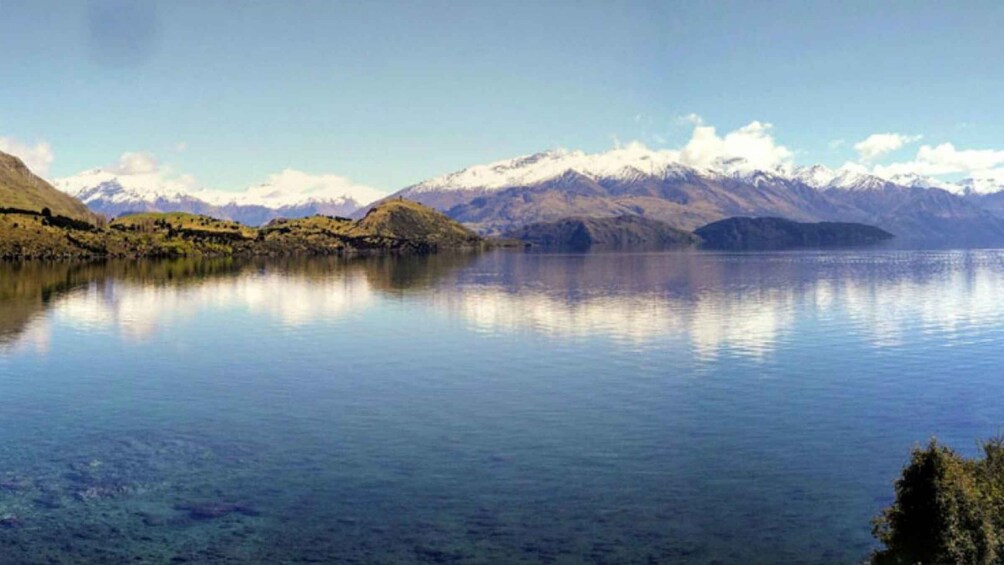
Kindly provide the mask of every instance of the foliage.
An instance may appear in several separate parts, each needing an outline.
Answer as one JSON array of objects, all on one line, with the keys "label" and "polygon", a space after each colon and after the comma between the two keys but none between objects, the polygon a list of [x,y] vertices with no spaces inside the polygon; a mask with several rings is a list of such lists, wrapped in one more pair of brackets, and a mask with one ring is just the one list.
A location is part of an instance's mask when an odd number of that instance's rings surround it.
[{"label": "foliage", "polygon": [[897,499],[875,521],[873,533],[886,548],[875,554],[873,562],[881,564],[946,563],[988,564],[1004,562],[1004,438],[994,438],[983,445],[984,458],[967,459],[932,439],[925,449],[915,448],[895,487]]}]

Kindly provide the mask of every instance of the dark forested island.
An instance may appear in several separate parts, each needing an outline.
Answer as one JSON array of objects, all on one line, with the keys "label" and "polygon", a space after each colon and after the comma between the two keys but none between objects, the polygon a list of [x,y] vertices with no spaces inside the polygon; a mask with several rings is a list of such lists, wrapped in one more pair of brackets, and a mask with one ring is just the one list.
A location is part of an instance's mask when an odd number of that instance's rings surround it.
[{"label": "dark forested island", "polygon": [[802,223],[780,218],[769,217],[761,218],[735,217],[711,223],[696,230],[695,234],[701,238],[703,246],[710,249],[735,250],[768,250],[807,247],[847,247],[876,244],[894,238],[893,234],[876,227],[864,224],[835,222]]}]

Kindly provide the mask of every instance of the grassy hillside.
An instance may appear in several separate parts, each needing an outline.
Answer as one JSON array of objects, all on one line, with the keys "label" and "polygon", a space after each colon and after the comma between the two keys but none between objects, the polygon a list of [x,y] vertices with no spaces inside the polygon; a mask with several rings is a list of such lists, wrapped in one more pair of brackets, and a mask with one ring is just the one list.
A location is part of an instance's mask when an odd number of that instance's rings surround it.
[{"label": "grassy hillside", "polygon": [[97,216],[89,211],[84,204],[76,199],[57,190],[44,180],[32,173],[20,159],[0,151],[0,208],[23,210],[41,213],[47,207],[52,215],[62,216],[92,223],[98,222]]},{"label": "grassy hillside", "polygon": [[372,253],[425,253],[440,249],[480,247],[485,243],[480,237],[436,211],[410,202],[396,201],[376,207],[366,218],[358,221],[322,216],[293,220],[279,220],[259,228],[187,213],[144,213],[123,217],[102,228],[61,218],[25,213],[0,213],[0,258],[147,257],[219,256],[236,255],[326,255]]},{"label": "grassy hillside", "polygon": [[455,246],[476,245],[482,241],[476,233],[432,208],[408,200],[399,199],[385,201],[370,209],[362,219],[354,224],[353,235],[370,235],[377,234],[404,239],[418,239],[441,245]]}]

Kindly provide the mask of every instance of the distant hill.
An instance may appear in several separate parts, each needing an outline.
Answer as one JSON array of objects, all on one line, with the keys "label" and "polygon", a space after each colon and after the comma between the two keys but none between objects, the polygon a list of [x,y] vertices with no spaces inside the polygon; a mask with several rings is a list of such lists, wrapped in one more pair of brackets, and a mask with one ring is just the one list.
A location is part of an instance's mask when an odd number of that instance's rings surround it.
[{"label": "distant hill", "polygon": [[82,202],[59,191],[43,179],[32,173],[20,159],[12,155],[0,152],[0,209],[21,210],[40,213],[47,208],[53,216],[62,216],[90,223],[97,222],[97,217]]},{"label": "distant hill", "polygon": [[404,199],[386,200],[375,207],[370,208],[363,218],[357,222],[356,231],[366,233],[380,234],[403,239],[419,239],[437,244],[451,246],[462,246],[476,243],[481,240],[480,236],[465,226],[432,208]]},{"label": "distant hill", "polygon": [[623,215],[614,217],[598,218],[567,218],[554,222],[544,222],[531,224],[509,232],[506,237],[522,240],[536,245],[575,248],[586,248],[596,245],[612,247],[647,246],[658,247],[688,245],[696,242],[697,238],[690,233],[675,228],[663,222],[631,215]]},{"label": "distant hill", "polygon": [[834,222],[804,223],[778,218],[769,217],[761,218],[735,217],[712,223],[696,230],[695,234],[701,238],[703,247],[714,249],[739,250],[768,250],[807,247],[846,247],[876,244],[894,238],[892,234],[876,227],[862,224]]}]

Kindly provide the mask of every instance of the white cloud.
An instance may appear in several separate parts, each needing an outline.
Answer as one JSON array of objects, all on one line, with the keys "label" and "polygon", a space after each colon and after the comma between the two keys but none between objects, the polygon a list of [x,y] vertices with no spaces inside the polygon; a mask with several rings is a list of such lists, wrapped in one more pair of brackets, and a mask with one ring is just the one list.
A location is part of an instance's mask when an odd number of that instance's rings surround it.
[{"label": "white cloud", "polygon": [[792,165],[793,152],[785,146],[777,144],[770,132],[772,128],[772,124],[755,121],[720,137],[713,126],[698,125],[694,128],[691,139],[680,152],[680,159],[683,164],[699,168],[712,168],[730,170],[774,170]]},{"label": "white cloud", "polygon": [[37,175],[44,177],[48,174],[49,167],[54,159],[54,155],[51,147],[49,143],[42,141],[38,142],[33,145],[19,141],[13,138],[0,136],[0,151],[13,155],[21,159],[30,170]]},{"label": "white cloud", "polygon": [[831,150],[835,150],[840,148],[846,144],[846,140],[842,139],[836,139],[829,141],[828,146]]},{"label": "white cloud", "polygon": [[161,169],[158,161],[152,154],[140,152],[126,152],[121,156],[116,164],[106,168],[107,171],[119,175],[138,175],[156,173]]},{"label": "white cloud", "polygon": [[360,204],[368,204],[385,196],[384,192],[352,181],[348,178],[332,174],[314,174],[292,169],[286,169],[280,172],[270,175],[264,183],[250,188],[243,193],[217,192],[215,197],[232,199],[236,196],[241,201],[251,204],[258,204],[270,206],[279,206],[299,203],[309,199],[328,200],[336,200],[343,197],[351,199]]},{"label": "white cloud", "polygon": [[989,169],[1004,163],[1004,150],[957,150],[952,143],[944,143],[933,147],[925,145],[920,148],[917,155],[917,160],[943,168],[947,172],[960,172]]},{"label": "white cloud", "polygon": [[682,125],[700,126],[704,124],[703,118],[695,113],[690,113],[685,115],[677,117],[677,122]]},{"label": "white cloud", "polygon": [[925,145],[920,147],[914,160],[874,167],[874,174],[884,177],[902,174],[912,174],[928,176],[940,176],[960,173],[973,176],[985,177],[998,175],[993,170],[1004,165],[1004,150],[975,149],[959,150],[951,143],[943,143],[936,146]]},{"label": "white cloud", "polygon": [[917,135],[914,136],[895,133],[877,133],[869,136],[865,139],[855,144],[854,148],[859,154],[862,160],[867,161],[873,160],[881,156],[901,148],[907,144],[921,140],[921,136]]}]

